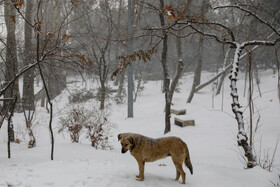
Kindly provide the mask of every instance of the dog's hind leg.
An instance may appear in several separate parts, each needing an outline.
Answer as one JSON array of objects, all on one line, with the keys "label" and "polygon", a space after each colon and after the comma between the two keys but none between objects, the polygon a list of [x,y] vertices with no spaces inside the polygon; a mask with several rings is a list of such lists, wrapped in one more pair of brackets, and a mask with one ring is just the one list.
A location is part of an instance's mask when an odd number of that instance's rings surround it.
[{"label": "dog's hind leg", "polygon": [[145,161],[141,160],[137,160],[137,161],[139,168],[139,175],[135,176],[139,179],[136,180],[143,181],[144,179],[144,169]]},{"label": "dog's hind leg", "polygon": [[177,166],[180,173],[182,177],[182,184],[185,184],[185,175],[186,175],[182,167],[182,163]]},{"label": "dog's hind leg", "polygon": [[[176,168],[176,178],[175,179],[176,181],[179,180],[180,174],[179,170]],[[176,166],[175,165],[175,167],[176,167]]]},{"label": "dog's hind leg", "polygon": [[176,168],[176,176],[175,180],[178,180],[181,174],[182,178],[182,184],[185,184],[185,175],[186,175],[183,169],[182,164],[184,162],[180,162],[181,159],[176,158],[172,157],[172,160]]}]

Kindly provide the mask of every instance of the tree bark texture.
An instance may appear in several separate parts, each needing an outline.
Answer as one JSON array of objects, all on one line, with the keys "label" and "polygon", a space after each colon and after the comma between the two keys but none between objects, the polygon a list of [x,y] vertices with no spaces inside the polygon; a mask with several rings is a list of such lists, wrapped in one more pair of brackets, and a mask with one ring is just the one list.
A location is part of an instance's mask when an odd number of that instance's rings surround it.
[{"label": "tree bark texture", "polygon": [[[50,0],[43,3],[42,8],[44,8],[43,15],[44,20],[43,21],[43,34],[44,32],[46,38],[44,39],[48,42],[46,48],[46,49],[50,49],[56,46],[58,43],[57,37],[61,37],[62,35],[63,30],[58,28],[62,23],[63,21],[61,13],[62,11],[62,1],[61,1]],[[49,57],[48,61],[49,62],[44,64],[46,64],[44,68],[46,70],[44,73],[44,77],[46,77],[46,81],[51,99],[55,98],[58,94],[59,95],[66,86],[66,73],[65,71],[61,71],[62,67],[61,69],[62,64],[58,61],[53,58]],[[46,34],[48,33],[56,32],[57,28],[59,33],[55,33],[54,37]],[[57,55],[61,55],[59,51],[56,51]]]},{"label": "tree bark texture", "polygon": [[236,86],[237,80],[237,78],[239,70],[239,63],[240,55],[242,50],[242,46],[238,44],[236,47],[235,51],[234,60],[230,76],[231,98],[232,96],[232,110],[235,115],[238,125],[238,131],[237,138],[238,146],[242,146],[245,152],[245,156],[246,156],[248,160],[247,165],[248,168],[253,168],[256,164],[256,159],[253,153],[252,148],[248,143],[248,138],[244,128],[243,116],[243,112],[241,111],[241,107],[238,100],[237,85]]},{"label": "tree bark texture", "polygon": [[105,108],[105,104],[106,90],[104,89],[106,89],[105,85],[105,81],[101,81],[100,94],[100,110],[103,110]]},{"label": "tree bark texture", "polygon": [[[42,68],[39,62],[40,62],[40,57],[41,59],[40,53],[41,55],[40,47],[41,49],[41,43],[39,42],[43,41],[40,37],[40,33],[36,33],[36,61],[38,62],[37,64],[40,76],[42,80],[43,85],[46,95],[48,103],[50,107],[50,111],[49,128],[51,144],[51,152],[50,156],[52,161],[54,158],[54,135],[52,127],[53,113],[53,105],[51,101],[51,96],[48,89],[47,83],[45,79],[44,74],[42,70]],[[41,9],[37,10],[37,14],[36,17],[37,21],[41,21],[39,18],[39,13],[42,9],[42,7],[38,7]],[[50,7],[51,6],[47,6],[48,10]]]},{"label": "tree bark texture", "polygon": [[253,102],[252,98],[253,94],[252,91],[253,93],[252,87],[253,89],[253,84],[252,73],[253,69],[252,58],[252,53],[250,50],[248,53],[248,58],[249,70],[248,74],[249,72],[249,92],[248,97],[249,97],[248,101],[249,99],[248,105],[249,105],[250,121],[250,128],[249,126],[250,132],[250,145],[252,148],[253,144],[253,126],[252,128],[253,124],[253,118],[252,120],[253,116],[252,117],[253,109]]},{"label": "tree bark texture", "polygon": [[7,130],[8,134],[7,148],[8,152],[8,158],[11,158],[11,153],[10,142],[15,142],[10,140],[14,140],[14,137],[11,136],[14,136],[14,132],[10,130],[13,130],[13,123],[12,119],[14,112],[15,107],[17,100],[16,96],[12,101],[9,102],[11,102],[10,105],[7,118],[8,126]]},{"label": "tree bark texture", "polygon": [[[194,95],[196,86],[200,84],[201,78],[202,62],[203,64],[202,58],[203,60],[203,50],[204,36],[200,35],[199,38],[198,58],[198,60],[196,68],[194,75],[193,85],[192,86],[189,96],[187,100],[187,103],[191,103],[192,100]],[[203,19],[205,18],[206,8],[206,0],[202,0],[201,11],[201,18]],[[203,26],[201,29],[203,33],[204,29]]]},{"label": "tree bark texture", "polygon": [[[128,54],[132,54],[133,52],[133,43],[132,39],[133,25],[133,20],[134,4],[135,6],[134,0],[128,0]],[[131,63],[128,67],[127,74],[128,72],[127,78],[128,76],[128,118],[133,118],[133,81],[133,67]]]},{"label": "tree bark texture", "polygon": [[[5,73],[5,82],[9,82],[10,81],[15,77],[18,72],[17,48],[16,38],[15,34],[16,24],[16,10],[11,0],[8,0],[4,1],[4,14],[7,32],[6,48],[6,52]],[[5,92],[4,97],[7,98],[12,98],[15,96],[18,98],[17,103],[20,103],[19,86],[18,81],[15,81]],[[16,110],[19,110],[20,105],[18,104],[16,106]]]},{"label": "tree bark texture", "polygon": [[[26,110],[35,110],[35,104],[34,106],[35,101],[34,90],[34,86],[35,68],[32,68],[25,73],[24,72],[23,79],[23,94],[22,99],[23,109]],[[33,62],[35,57],[34,54],[34,50],[32,42],[32,34],[33,28],[26,22],[25,21],[24,28],[24,36],[25,40],[24,47],[24,64],[25,66],[32,63]],[[26,10],[25,19],[32,23],[33,17],[33,10],[32,12],[33,4],[33,0],[29,0],[26,4]]]},{"label": "tree bark texture", "polygon": [[[164,29],[162,32],[163,44],[161,60],[162,65],[163,69],[164,84],[165,102],[165,127],[164,134],[165,134],[171,131],[170,114],[171,101],[170,100],[170,92],[169,87],[170,83],[170,79],[168,71],[167,62],[167,58],[168,46],[167,41],[168,43],[168,35]],[[159,15],[161,24],[161,26],[165,26],[164,13],[164,9],[165,5],[164,4],[164,0],[160,0],[160,5],[161,11]]]},{"label": "tree bark texture", "polygon": [[[179,79],[183,71],[184,67],[184,63],[182,59],[182,45],[181,38],[177,37],[176,40],[177,56],[178,57],[177,70],[175,76],[172,81],[170,88],[170,103],[172,103],[174,93],[177,85],[179,81]],[[180,36],[180,31],[179,34]]]},{"label": "tree bark texture", "polygon": [[277,83],[278,91],[278,97],[280,103],[280,62],[278,56],[278,51],[275,47],[275,49],[276,63],[278,75],[278,85]]},{"label": "tree bark texture", "polygon": [[[41,65],[40,66],[40,63],[37,64],[39,71],[43,84],[46,94],[48,102],[48,103],[50,106],[50,112],[49,127],[51,143],[51,160],[55,159],[54,158],[54,136],[52,128],[53,112],[53,106],[51,101],[51,97],[48,90],[47,84],[44,77]],[[41,34],[37,33],[37,41],[36,58],[37,62],[41,61],[40,60],[40,35]],[[38,19],[38,14],[37,17]]]},{"label": "tree bark texture", "polygon": [[225,78],[227,73],[228,72],[224,70],[226,70],[226,64],[227,64],[230,51],[230,47],[226,52],[224,59],[223,68],[224,73],[222,74],[220,79],[218,85],[216,92],[216,95],[219,95],[223,84]]}]

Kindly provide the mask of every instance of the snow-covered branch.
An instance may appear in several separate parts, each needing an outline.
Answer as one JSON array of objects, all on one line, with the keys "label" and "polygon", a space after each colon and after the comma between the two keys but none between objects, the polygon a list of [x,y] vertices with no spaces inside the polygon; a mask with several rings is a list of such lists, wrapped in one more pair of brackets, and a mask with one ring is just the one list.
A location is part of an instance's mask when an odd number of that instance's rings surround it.
[{"label": "snow-covered branch", "polygon": [[235,8],[247,13],[251,15],[261,22],[262,23],[266,25],[272,30],[279,36],[280,36],[280,32],[267,21],[263,19],[258,15],[247,9],[239,5],[226,5],[222,6],[219,6],[213,7],[213,10],[225,8]]},{"label": "snow-covered branch", "polygon": [[27,65],[22,68],[19,72],[20,73],[17,73],[13,79],[7,82],[5,86],[0,90],[0,95],[1,97],[4,93],[11,85],[13,83],[24,73],[30,69],[36,66],[38,63],[36,60],[34,63],[30,64]]},{"label": "snow-covered branch", "polygon": [[241,44],[238,44],[237,42],[235,52],[234,59],[230,76],[229,75],[230,81],[230,82],[232,102],[231,107],[232,105],[232,110],[235,115],[238,124],[238,128],[237,141],[239,146],[242,146],[245,152],[245,156],[247,157],[248,161],[247,165],[249,169],[250,168],[254,167],[256,164],[256,159],[252,151],[252,147],[248,144],[247,140],[248,140],[247,134],[245,132],[244,128],[243,113],[241,109],[241,106],[238,100],[238,96],[237,87],[236,82],[237,84],[237,78],[239,70],[239,63],[241,52],[245,45],[251,43],[249,42],[245,42]]},{"label": "snow-covered branch", "polygon": [[0,96],[2,96],[7,89],[23,74],[27,71],[34,67],[44,60],[46,56],[47,55],[45,55],[41,57],[39,61],[36,61],[36,60],[32,63],[25,66],[14,76],[16,77],[13,77],[13,79],[7,82],[6,83],[2,89],[0,89]]},{"label": "snow-covered branch", "polygon": [[276,45],[276,43],[280,41],[280,38],[278,38],[273,41],[259,40],[255,40],[244,42],[240,45],[242,45],[242,49],[243,48],[250,45],[259,45],[272,46]]}]

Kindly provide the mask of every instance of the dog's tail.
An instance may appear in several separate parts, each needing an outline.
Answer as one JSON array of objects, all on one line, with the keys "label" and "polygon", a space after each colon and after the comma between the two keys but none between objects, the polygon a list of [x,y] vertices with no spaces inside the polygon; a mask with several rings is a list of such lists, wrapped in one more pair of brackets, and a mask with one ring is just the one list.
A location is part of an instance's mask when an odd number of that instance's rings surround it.
[{"label": "dog's tail", "polygon": [[193,174],[193,168],[191,162],[188,148],[186,144],[185,145],[186,154],[185,163],[186,167],[188,167],[190,171],[191,174]]}]

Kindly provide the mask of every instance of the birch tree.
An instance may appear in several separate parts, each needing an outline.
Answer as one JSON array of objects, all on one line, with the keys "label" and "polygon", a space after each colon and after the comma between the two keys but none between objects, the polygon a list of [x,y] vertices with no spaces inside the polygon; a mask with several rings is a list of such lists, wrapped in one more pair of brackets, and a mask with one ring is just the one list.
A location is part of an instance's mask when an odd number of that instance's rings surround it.
[{"label": "birch tree", "polygon": [[[254,13],[248,9],[246,5],[234,4],[236,5],[223,5],[212,7],[212,10],[229,9],[236,9],[239,14],[244,13],[254,18],[261,24],[265,26],[268,32],[273,32],[268,37],[261,39],[257,39],[247,40],[239,36],[238,31],[237,33],[225,24],[218,22],[220,20],[211,21],[211,19],[202,19],[191,17],[186,17],[182,20],[178,19],[181,18],[180,13],[170,9],[172,16],[175,20],[174,24],[172,24],[167,27],[165,27],[162,23],[162,27],[157,29],[167,32],[171,29],[176,31],[181,30],[176,28],[177,24],[181,25],[180,29],[190,28],[197,34],[199,34],[205,37],[210,38],[215,40],[223,45],[228,45],[234,50],[234,54],[233,63],[224,68],[224,72],[229,69],[231,69],[230,77],[230,83],[232,102],[231,107],[236,119],[238,128],[237,137],[237,141],[238,145],[242,147],[244,151],[245,156],[247,159],[247,167],[250,168],[254,167],[256,164],[256,158],[252,150],[252,146],[248,145],[248,138],[247,134],[245,130],[245,125],[243,119],[243,110],[239,102],[238,98],[239,96],[237,88],[237,77],[239,73],[239,67],[240,59],[245,57],[241,54],[246,47],[252,47],[251,50],[258,48],[258,46],[273,46],[277,44],[280,40],[280,33],[274,26],[257,14]],[[200,25],[204,25],[211,29],[205,30],[201,29]],[[216,76],[216,78],[222,75],[224,73],[219,73],[219,76]],[[186,36],[190,36],[187,33]]]}]

